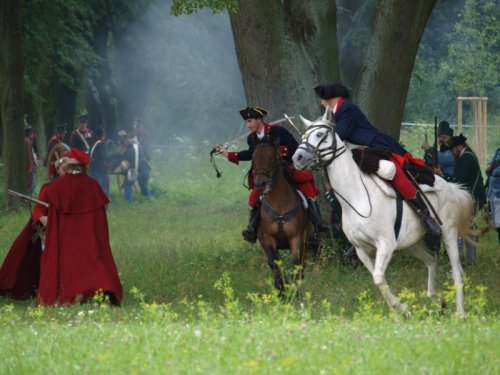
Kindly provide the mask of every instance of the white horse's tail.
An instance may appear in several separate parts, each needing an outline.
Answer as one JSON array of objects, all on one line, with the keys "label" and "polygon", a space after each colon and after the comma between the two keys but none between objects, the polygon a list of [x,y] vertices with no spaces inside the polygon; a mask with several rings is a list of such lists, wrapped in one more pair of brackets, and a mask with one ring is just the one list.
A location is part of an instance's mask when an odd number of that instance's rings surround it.
[{"label": "white horse's tail", "polygon": [[473,219],[474,211],[474,206],[472,197],[470,193],[456,184],[450,183],[452,192],[454,196],[455,200],[455,205],[454,210],[456,215],[458,236],[464,239],[468,239],[471,234],[473,234],[471,228],[471,224]]}]

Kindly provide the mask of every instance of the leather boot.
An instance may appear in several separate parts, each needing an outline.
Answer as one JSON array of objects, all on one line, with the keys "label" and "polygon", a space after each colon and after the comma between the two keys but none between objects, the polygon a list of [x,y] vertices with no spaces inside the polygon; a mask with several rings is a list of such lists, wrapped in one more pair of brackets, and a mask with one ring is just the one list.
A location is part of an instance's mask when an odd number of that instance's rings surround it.
[{"label": "leather boot", "polygon": [[414,208],[416,212],[422,219],[427,231],[430,235],[437,236],[442,236],[442,230],[436,220],[431,216],[428,208],[422,197],[418,191],[416,197],[417,198],[406,201]]},{"label": "leather boot", "polygon": [[307,197],[308,207],[306,212],[309,219],[314,226],[316,235],[327,233],[328,234],[330,230],[328,224],[321,216],[319,206],[316,201],[314,201]]},{"label": "leather boot", "polygon": [[249,223],[247,229],[245,229],[242,233],[244,240],[245,240],[251,243],[255,243],[257,239],[257,232],[260,216],[260,207],[252,207],[250,211],[249,218]]}]

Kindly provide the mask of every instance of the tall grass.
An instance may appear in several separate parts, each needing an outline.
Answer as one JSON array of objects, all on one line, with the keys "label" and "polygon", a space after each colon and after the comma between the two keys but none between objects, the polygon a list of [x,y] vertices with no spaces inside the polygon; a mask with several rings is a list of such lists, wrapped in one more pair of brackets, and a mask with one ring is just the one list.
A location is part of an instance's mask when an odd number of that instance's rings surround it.
[{"label": "tall grass", "polygon": [[[16,302],[0,297],[0,373],[159,373],[335,373],[495,373],[500,366],[496,353],[500,340],[498,314],[500,306],[499,274],[500,256],[494,232],[480,239],[477,264],[466,268],[466,320],[454,318],[454,302],[446,256],[440,256],[440,295],[450,303],[445,312],[429,302],[422,293],[426,288],[427,271],[424,265],[402,253],[394,257],[387,274],[388,283],[410,307],[413,316],[407,321],[390,314],[368,273],[363,267],[353,268],[344,264],[333,246],[326,242],[320,259],[309,255],[305,279],[299,287],[299,296],[284,303],[276,297],[262,248],[242,241],[241,233],[247,222],[247,192],[242,186],[248,165],[235,166],[224,161],[217,161],[224,177],[217,179],[209,163],[208,149],[200,151],[197,146],[184,143],[182,147],[172,146],[168,154],[155,153],[151,185],[155,197],[148,201],[135,196],[132,205],[123,202],[114,183],[108,214],[111,245],[125,291],[122,308],[111,308],[97,300],[81,306],[44,308],[36,307],[33,301]],[[28,211],[0,213],[0,255],[2,259],[28,217]],[[291,267],[286,252],[282,252],[284,267]]]}]

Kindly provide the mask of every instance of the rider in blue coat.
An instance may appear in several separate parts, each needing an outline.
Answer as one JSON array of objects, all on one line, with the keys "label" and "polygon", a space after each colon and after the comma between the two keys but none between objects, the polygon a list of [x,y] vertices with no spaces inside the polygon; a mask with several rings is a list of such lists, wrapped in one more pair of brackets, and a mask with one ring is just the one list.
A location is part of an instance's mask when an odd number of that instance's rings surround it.
[{"label": "rider in blue coat", "polygon": [[415,210],[422,220],[428,233],[433,237],[437,239],[442,233],[441,227],[432,216],[421,194],[410,180],[406,173],[407,166],[411,163],[425,167],[424,160],[415,158],[407,151],[392,137],[382,133],[374,126],[368,120],[358,107],[349,100],[350,96],[347,88],[339,83],[315,86],[314,91],[322,99],[321,104],[325,107],[329,107],[332,112],[335,123],[335,130],[340,139],[355,144],[386,150],[390,152],[390,159],[393,163],[396,171],[394,176],[390,182],[394,188]]}]

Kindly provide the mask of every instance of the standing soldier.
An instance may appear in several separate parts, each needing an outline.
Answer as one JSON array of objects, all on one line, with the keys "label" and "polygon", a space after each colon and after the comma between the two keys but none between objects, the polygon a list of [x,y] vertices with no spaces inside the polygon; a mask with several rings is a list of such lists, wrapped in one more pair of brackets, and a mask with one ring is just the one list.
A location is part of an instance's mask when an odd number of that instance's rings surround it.
[{"label": "standing soldier", "polygon": [[90,150],[93,143],[93,135],[92,131],[88,126],[88,121],[86,116],[82,115],[79,119],[79,124],[77,128],[71,133],[69,144],[70,148],[76,148],[89,154]]},{"label": "standing soldier", "polygon": [[49,179],[50,180],[56,179],[58,177],[54,163],[57,160],[61,159],[70,149],[68,145],[64,142],[67,132],[65,124],[60,124],[57,128],[56,132],[48,142],[47,147],[47,156],[45,160],[45,166],[47,167]]},{"label": "standing soldier", "polygon": [[[465,186],[472,196],[474,201],[474,219],[477,214],[487,203],[485,188],[478,160],[475,154],[466,142],[467,138],[463,134],[459,134],[451,139],[451,150],[456,158],[456,162],[453,175],[448,174],[442,171],[439,165],[435,173],[441,175],[446,181],[457,183]],[[465,242],[466,252],[465,264],[470,265],[475,264],[476,254],[476,247],[474,243]],[[463,246],[463,240],[459,238],[459,250],[461,253]],[[477,242],[479,238],[475,235],[471,237],[472,241]],[[475,218],[471,226],[476,230]]]},{"label": "standing soldier", "polygon": [[[120,160],[123,167],[121,173],[125,175],[125,179],[123,183],[124,199],[128,202],[132,202],[133,189],[136,179],[137,181],[142,195],[149,199],[152,195],[149,189],[149,183],[151,167],[147,156],[139,142],[138,143],[133,133],[128,134],[124,131],[120,131],[119,134],[122,138],[122,144],[123,150],[119,158],[115,158],[119,164]],[[113,170],[117,165],[112,165]]]},{"label": "standing soldier", "polygon": [[437,160],[433,160],[434,148],[425,143],[421,146],[425,150],[424,159],[427,167],[432,168],[436,166],[434,164],[439,165],[444,173],[451,175],[454,173],[455,157],[452,152],[450,147],[451,137],[453,137],[453,131],[447,121],[441,121],[438,126],[437,135],[439,146],[438,144]]},{"label": "standing soldier", "polygon": [[105,194],[109,197],[109,187],[108,164],[108,154],[107,145],[105,137],[104,130],[102,127],[97,127],[95,132],[96,136],[96,141],[92,147],[90,154],[90,160],[89,171],[91,176],[98,182]]},{"label": "standing soldier", "polygon": [[34,147],[34,139],[35,135],[32,126],[25,127],[25,140],[24,138],[25,153],[27,172],[27,193],[30,197],[34,194],[36,186],[36,169],[39,164],[39,160]]}]

